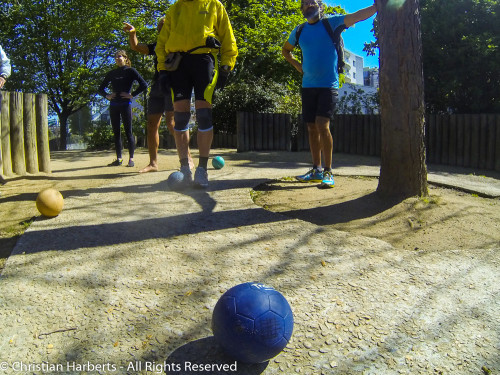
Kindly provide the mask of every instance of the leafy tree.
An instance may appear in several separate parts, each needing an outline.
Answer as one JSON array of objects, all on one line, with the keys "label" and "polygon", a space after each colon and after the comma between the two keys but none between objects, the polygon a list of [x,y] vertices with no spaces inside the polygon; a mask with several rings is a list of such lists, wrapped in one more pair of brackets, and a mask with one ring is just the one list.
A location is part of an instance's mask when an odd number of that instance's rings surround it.
[{"label": "leafy tree", "polygon": [[[421,0],[423,60],[426,111],[433,113],[444,112],[465,113],[498,113],[500,109],[500,0],[460,0],[452,1],[430,0]],[[378,48],[378,40],[365,45],[365,50],[372,55],[374,48]],[[374,33],[378,35],[377,19],[374,24]]]},{"label": "leafy tree", "polygon": [[379,104],[378,93],[367,93],[362,89],[358,88],[357,89],[355,85],[351,85],[354,91],[348,94],[341,97],[336,108],[337,113],[348,114],[364,114],[365,110],[372,114],[378,113]]},{"label": "leafy tree", "polygon": [[214,108],[213,112],[214,122],[217,123],[216,132],[236,133],[237,112],[283,113],[298,114],[300,110],[300,98],[293,91],[282,84],[273,81],[269,81],[261,77],[253,82],[249,83],[241,82],[237,84],[231,84],[222,91],[217,93],[214,100]]},{"label": "leafy tree", "polygon": [[162,14],[169,4],[166,0],[158,2],[146,1],[89,0],[19,0],[7,6],[2,6],[2,27],[0,34],[14,66],[14,73],[9,81],[9,88],[20,91],[43,92],[48,93],[50,109],[59,117],[60,131],[60,147],[65,150],[67,141],[68,116],[89,104],[93,98],[106,70],[111,68],[113,54],[116,49],[125,47],[127,42],[126,36],[121,30],[122,22],[131,18],[127,15],[134,15],[135,19],[142,17],[141,26],[146,25]]},{"label": "leafy tree", "polygon": [[422,0],[423,58],[427,109],[431,112],[486,113],[498,113],[500,109],[500,0],[458,0],[452,1]]}]

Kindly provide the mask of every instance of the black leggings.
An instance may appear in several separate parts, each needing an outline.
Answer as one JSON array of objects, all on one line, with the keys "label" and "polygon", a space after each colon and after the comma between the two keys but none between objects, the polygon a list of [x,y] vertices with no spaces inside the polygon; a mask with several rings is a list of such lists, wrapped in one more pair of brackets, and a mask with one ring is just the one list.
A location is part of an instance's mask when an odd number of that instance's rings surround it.
[{"label": "black leggings", "polygon": [[133,158],[134,154],[135,146],[135,140],[132,131],[132,109],[131,104],[126,104],[124,105],[110,105],[109,112],[110,110],[110,118],[113,131],[114,135],[116,154],[118,159],[122,159],[122,145],[120,123],[120,117],[123,122],[124,128],[128,143],[129,155],[130,158]]}]

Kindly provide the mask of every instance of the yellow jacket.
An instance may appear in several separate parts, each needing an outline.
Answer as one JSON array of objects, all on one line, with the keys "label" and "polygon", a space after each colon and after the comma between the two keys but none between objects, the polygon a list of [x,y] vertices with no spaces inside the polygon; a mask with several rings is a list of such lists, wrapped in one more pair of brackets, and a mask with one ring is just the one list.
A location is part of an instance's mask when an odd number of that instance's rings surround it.
[{"label": "yellow jacket", "polygon": [[[166,14],[165,21],[157,40],[157,44],[155,50],[158,60],[158,70],[165,70],[164,65],[167,54],[171,52],[185,52],[195,47],[204,45],[207,37],[212,36],[218,39],[222,45],[220,49],[221,57],[221,65],[227,65],[232,69],[234,68],[236,57],[238,53],[235,39],[228,15],[222,3],[218,0],[177,0],[174,4],[170,6]],[[208,53],[217,53],[217,49],[201,48],[192,52],[193,54]]]}]

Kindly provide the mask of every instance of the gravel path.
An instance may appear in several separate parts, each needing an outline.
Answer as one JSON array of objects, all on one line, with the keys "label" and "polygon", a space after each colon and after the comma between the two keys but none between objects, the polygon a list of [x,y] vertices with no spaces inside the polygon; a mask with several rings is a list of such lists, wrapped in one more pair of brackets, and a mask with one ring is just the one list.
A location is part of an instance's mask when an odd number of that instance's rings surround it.
[{"label": "gravel path", "polygon": [[[276,174],[275,162],[259,166],[236,162],[219,171],[210,171],[211,185],[208,191],[169,192],[165,182],[168,171],[124,177],[113,184],[66,199],[64,212],[56,218],[36,221],[20,239],[0,278],[0,373],[15,374],[69,373],[132,374],[155,374],[163,370],[170,374],[427,374],[479,374],[500,371],[500,276],[499,249],[435,252],[401,251],[382,241],[324,228],[267,211],[254,205],[250,197],[251,188]],[[294,311],[295,327],[291,341],[283,353],[268,363],[256,365],[236,364],[222,353],[214,342],[210,329],[211,311],[224,290],[245,281],[259,281],[273,286],[285,295]],[[189,371],[189,364],[208,365],[209,371]],[[291,175],[299,171],[292,166],[282,175]],[[217,370],[225,363],[227,370]]]}]

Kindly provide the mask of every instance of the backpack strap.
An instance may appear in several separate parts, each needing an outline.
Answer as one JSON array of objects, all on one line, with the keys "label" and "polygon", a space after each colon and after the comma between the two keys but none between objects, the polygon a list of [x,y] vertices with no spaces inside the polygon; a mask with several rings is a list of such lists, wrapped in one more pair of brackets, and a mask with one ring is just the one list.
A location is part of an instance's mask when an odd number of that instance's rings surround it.
[{"label": "backpack strap", "polygon": [[334,30],[333,29],[327,18],[322,18],[322,22],[328,33],[332,41],[336,48],[338,57],[338,72],[343,74],[345,65],[344,58],[344,44],[343,39],[340,34],[347,28],[344,24],[340,25]]},{"label": "backpack strap", "polygon": [[304,27],[307,22],[305,22],[301,24],[297,27],[296,34],[296,41],[294,46],[297,47],[299,44],[299,38],[302,31]]}]

